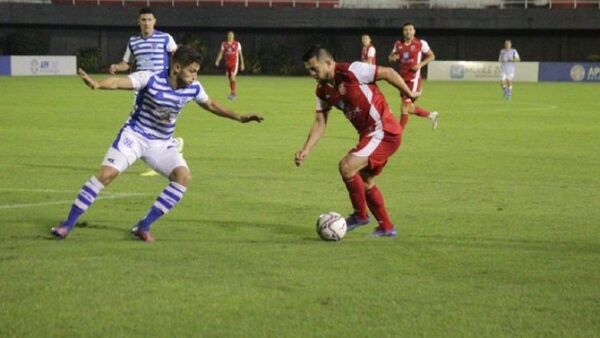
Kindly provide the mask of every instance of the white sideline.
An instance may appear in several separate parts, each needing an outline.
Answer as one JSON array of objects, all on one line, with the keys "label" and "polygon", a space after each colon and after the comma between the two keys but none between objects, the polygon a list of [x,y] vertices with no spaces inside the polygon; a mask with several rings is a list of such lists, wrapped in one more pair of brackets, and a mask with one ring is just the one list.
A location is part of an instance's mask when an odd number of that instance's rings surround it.
[{"label": "white sideline", "polygon": [[[69,204],[73,203],[74,197],[73,199],[67,200],[53,201],[33,203],[19,204],[10,204],[0,205],[0,209],[9,209],[28,208],[32,207],[52,205]],[[101,194],[105,196],[100,196],[95,200],[106,200],[127,198],[137,196],[143,196],[149,194],[135,192],[129,193],[113,193],[105,192]],[[0,189],[0,191],[11,192],[28,192],[51,193],[70,193],[74,194],[78,193],[71,190],[42,189]]]}]

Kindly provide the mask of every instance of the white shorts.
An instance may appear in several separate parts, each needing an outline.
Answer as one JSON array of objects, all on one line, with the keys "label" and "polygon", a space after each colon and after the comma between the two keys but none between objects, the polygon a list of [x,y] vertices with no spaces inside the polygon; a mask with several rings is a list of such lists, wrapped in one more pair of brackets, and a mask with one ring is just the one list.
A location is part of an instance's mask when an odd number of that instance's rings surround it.
[{"label": "white shorts", "polygon": [[512,81],[513,81],[515,74],[513,73],[502,73],[502,81],[507,81],[505,80]]},{"label": "white shorts", "polygon": [[134,163],[141,157],[149,167],[166,177],[177,167],[184,167],[189,170],[187,163],[178,149],[178,141],[173,138],[166,140],[156,140],[148,139],[135,132],[128,126],[124,126],[120,131],[110,148],[108,150],[101,165],[113,167],[121,173]]}]

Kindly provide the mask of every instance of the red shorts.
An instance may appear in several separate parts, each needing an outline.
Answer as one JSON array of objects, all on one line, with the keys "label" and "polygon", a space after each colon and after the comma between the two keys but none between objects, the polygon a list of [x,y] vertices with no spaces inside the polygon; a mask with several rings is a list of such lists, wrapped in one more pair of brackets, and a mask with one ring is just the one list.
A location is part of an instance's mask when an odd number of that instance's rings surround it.
[{"label": "red shorts", "polygon": [[[405,82],[411,91],[416,92],[421,92],[422,90],[422,79],[420,76],[418,80],[406,80],[405,78]],[[402,92],[401,95],[402,101],[407,103],[414,102],[418,99],[416,98],[412,98],[408,97],[405,93]]]},{"label": "red shorts", "polygon": [[397,135],[385,133],[369,136],[365,136],[361,137],[356,147],[348,152],[356,156],[364,157],[368,157],[368,167],[362,170],[367,170],[376,176],[380,174],[385,166],[388,160],[397,150],[400,146],[401,142],[401,134]]},{"label": "red shorts", "polygon": [[226,63],[225,65],[226,75],[228,76],[232,75],[233,76],[237,75],[238,71],[238,63],[232,64],[230,64]]}]

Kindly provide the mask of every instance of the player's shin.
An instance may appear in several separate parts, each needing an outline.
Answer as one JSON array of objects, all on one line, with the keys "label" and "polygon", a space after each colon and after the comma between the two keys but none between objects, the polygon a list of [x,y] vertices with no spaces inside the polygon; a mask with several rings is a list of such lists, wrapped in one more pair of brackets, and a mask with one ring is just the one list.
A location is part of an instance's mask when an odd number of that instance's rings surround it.
[{"label": "player's shin", "polygon": [[414,114],[415,114],[422,117],[429,117],[430,113],[430,112],[420,107],[416,106],[415,105],[415,109]]},{"label": "player's shin", "polygon": [[233,79],[231,79],[230,82],[230,92],[232,95],[236,95],[236,81]]},{"label": "player's shin", "polygon": [[367,206],[366,205],[365,188],[364,181],[360,175],[356,174],[355,176],[348,178],[343,178],[344,182],[349,193],[349,196],[354,209],[354,212],[357,217],[364,220],[368,218]]},{"label": "player's shin", "polygon": [[79,218],[88,208],[95,200],[97,196],[104,187],[104,186],[97,178],[93,176],[83,185],[74,202],[68,215],[66,220],[63,222],[62,226],[68,228],[69,230],[72,229],[76,222]]},{"label": "player's shin", "polygon": [[383,196],[377,187],[378,186],[373,186],[372,188],[366,191],[366,201],[370,210],[377,220],[381,229],[386,231],[395,228],[391,221],[385,207]]},{"label": "player's shin", "polygon": [[139,230],[149,231],[152,224],[175,207],[175,205],[179,203],[183,197],[187,189],[186,187],[175,182],[170,182],[157,198],[146,216],[139,222],[137,226]]}]

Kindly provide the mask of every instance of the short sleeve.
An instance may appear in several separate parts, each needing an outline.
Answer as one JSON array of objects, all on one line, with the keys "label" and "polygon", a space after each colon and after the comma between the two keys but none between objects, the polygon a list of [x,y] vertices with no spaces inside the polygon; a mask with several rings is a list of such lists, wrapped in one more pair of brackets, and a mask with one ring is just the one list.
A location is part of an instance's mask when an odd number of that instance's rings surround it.
[{"label": "short sleeve", "polygon": [[520,57],[516,49],[514,51],[514,58],[516,58],[520,59]]},{"label": "short sleeve", "polygon": [[199,89],[198,94],[194,97],[194,101],[198,104],[204,104],[208,102],[209,101],[209,97],[204,89],[200,83],[196,82],[197,85],[198,83]]},{"label": "short sleeve", "polygon": [[138,90],[140,90],[144,88],[147,84],[149,80],[153,73],[149,71],[140,71],[132,73],[128,76],[132,82],[133,86],[133,89]]},{"label": "short sleeve", "polygon": [[316,99],[316,106],[315,110],[318,112],[326,112],[330,110],[331,109],[331,105],[327,102],[318,97]]},{"label": "short sleeve", "polygon": [[356,77],[360,84],[369,84],[375,82],[376,78],[377,66],[370,64],[362,62],[354,62],[350,65],[349,69]]},{"label": "short sleeve", "polygon": [[425,54],[431,53],[430,52],[431,50],[428,44],[425,40],[421,40],[421,52]]},{"label": "short sleeve", "polygon": [[177,45],[173,37],[169,34],[168,36],[168,40],[166,48],[167,52],[171,53],[175,52],[178,46]]},{"label": "short sleeve", "polygon": [[128,44],[122,60],[123,61],[127,63],[131,63],[132,61],[132,55],[130,47],[130,45]]},{"label": "short sleeve", "polygon": [[375,57],[376,51],[374,47],[372,46],[368,48],[367,56],[373,58],[371,57]]}]

